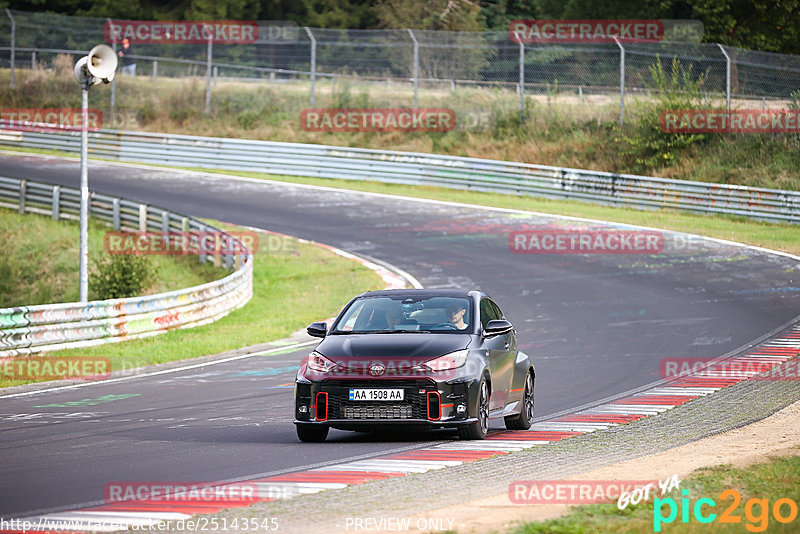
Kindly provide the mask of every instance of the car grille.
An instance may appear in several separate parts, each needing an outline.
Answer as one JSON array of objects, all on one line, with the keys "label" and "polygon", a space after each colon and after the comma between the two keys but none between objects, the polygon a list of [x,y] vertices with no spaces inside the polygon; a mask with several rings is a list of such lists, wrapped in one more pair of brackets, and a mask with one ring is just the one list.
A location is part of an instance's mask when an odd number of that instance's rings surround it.
[{"label": "car grille", "polygon": [[345,403],[340,405],[341,416],[345,419],[365,420],[380,419],[410,419],[414,417],[413,413],[414,411],[411,403]]},{"label": "car grille", "polygon": [[[435,390],[435,383],[430,380],[325,380],[320,390],[328,393],[328,419],[366,420],[386,420],[423,419],[427,418],[426,402],[426,391]],[[361,388],[402,388],[404,392],[404,402],[352,402],[349,398],[349,389],[354,387]]]}]

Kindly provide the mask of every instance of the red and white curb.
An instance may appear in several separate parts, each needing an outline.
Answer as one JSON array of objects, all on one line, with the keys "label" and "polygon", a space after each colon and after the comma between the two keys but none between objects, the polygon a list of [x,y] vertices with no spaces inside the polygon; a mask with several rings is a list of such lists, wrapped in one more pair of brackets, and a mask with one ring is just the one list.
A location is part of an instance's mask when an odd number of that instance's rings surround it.
[{"label": "red and white curb", "polygon": [[[494,431],[484,441],[454,441],[425,448],[390,454],[386,456],[342,463],[313,469],[246,481],[259,489],[256,501],[265,502],[345,487],[351,485],[445,468],[544,445],[567,438],[613,427],[657,414],[757,375],[759,371],[743,371],[736,373],[727,370],[715,373],[711,371],[700,376],[685,376],[642,392],[535,424],[527,431]],[[34,526],[28,530],[73,531],[108,531],[133,528],[153,527],[162,521],[188,519],[197,514],[214,514],[224,509],[250,506],[255,500],[205,502],[197,499],[183,502],[150,502],[134,501],[108,504],[69,512],[49,514],[21,519]],[[739,363],[744,370],[755,363],[762,373],[800,354],[800,323],[783,334],[737,356],[724,360],[729,369]],[[102,528],[102,522],[113,523],[114,528]]]}]

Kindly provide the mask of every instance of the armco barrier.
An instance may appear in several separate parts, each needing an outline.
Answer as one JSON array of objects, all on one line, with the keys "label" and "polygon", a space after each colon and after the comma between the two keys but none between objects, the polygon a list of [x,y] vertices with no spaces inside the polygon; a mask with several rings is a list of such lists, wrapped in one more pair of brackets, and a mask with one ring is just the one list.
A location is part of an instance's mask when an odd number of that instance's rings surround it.
[{"label": "armco barrier", "polygon": [[[200,261],[218,261],[227,268],[235,268],[234,272],[216,281],[189,288],[148,296],[81,303],[68,303],[19,307],[0,309],[0,357],[26,355],[44,351],[88,346],[159,334],[171,329],[193,327],[212,322],[247,303],[252,295],[253,256],[249,253],[244,256],[225,255],[216,257],[201,254]],[[90,217],[110,222],[114,229],[163,232],[176,231],[197,232],[221,231],[202,222],[153,206],[92,192],[90,198]],[[80,190],[24,180],[0,177],[0,206],[18,209],[19,213],[30,212],[50,215],[54,218],[78,218],[80,203]],[[236,240],[223,232],[222,240]]]},{"label": "armco barrier", "polygon": [[[800,222],[800,192],[667,179],[474,158],[318,145],[103,130],[89,134],[90,155],[120,160],[179,166],[255,171],[277,174],[440,186],[450,188],[579,200],[645,209],[670,208],[706,213],[723,213],[773,221]],[[79,149],[79,133],[16,132],[7,130],[0,133],[0,144],[21,147],[63,150],[77,153]]]}]

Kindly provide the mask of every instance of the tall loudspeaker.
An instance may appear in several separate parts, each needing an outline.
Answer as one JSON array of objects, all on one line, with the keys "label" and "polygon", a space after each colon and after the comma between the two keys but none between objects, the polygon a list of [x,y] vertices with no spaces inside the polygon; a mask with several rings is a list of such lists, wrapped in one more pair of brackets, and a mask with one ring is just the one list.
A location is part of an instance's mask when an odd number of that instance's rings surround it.
[{"label": "tall loudspeaker", "polygon": [[105,83],[109,83],[114,78],[118,62],[117,55],[110,46],[104,44],[100,44],[91,49],[87,57],[86,67],[91,75]]}]

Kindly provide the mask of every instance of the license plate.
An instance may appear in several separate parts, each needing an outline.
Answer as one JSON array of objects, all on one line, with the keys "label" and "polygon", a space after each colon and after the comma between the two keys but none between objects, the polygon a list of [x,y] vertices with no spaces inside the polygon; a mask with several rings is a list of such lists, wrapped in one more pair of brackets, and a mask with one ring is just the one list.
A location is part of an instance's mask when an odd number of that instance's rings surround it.
[{"label": "license plate", "polygon": [[377,389],[353,388],[349,390],[349,401],[400,401],[404,400],[404,389]]}]

